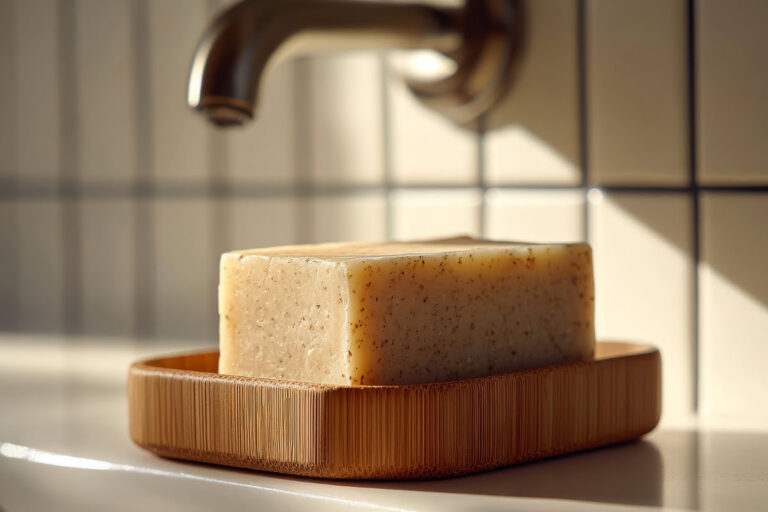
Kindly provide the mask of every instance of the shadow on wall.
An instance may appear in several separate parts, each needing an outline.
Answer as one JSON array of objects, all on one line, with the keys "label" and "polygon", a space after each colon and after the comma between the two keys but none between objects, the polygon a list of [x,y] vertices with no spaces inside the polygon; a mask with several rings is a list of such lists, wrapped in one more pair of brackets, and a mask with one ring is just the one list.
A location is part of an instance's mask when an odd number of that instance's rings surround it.
[{"label": "shadow on wall", "polygon": [[524,52],[510,94],[488,115],[486,130],[502,129],[506,126],[521,126],[537,139],[545,144],[574,167],[578,169],[580,157],[579,141],[577,23],[577,3],[539,2],[529,2],[527,14],[529,28],[527,32]]}]

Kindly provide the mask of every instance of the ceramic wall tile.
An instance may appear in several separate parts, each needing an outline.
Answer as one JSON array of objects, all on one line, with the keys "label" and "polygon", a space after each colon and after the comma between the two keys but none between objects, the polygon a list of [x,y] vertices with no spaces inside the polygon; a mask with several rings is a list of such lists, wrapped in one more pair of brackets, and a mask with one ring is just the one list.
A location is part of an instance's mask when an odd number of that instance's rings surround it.
[{"label": "ceramic wall tile", "polygon": [[17,201],[10,199],[1,199],[0,204],[0,331],[13,331],[18,328],[20,279],[19,272],[19,222],[17,209]]},{"label": "ceramic wall tile", "polygon": [[87,334],[125,336],[135,335],[136,330],[135,288],[136,278],[136,262],[135,201],[131,199],[85,199],[80,202],[81,257],[82,331]]},{"label": "ceramic wall tile", "polygon": [[392,235],[394,239],[402,240],[423,239],[469,235],[478,237],[481,231],[480,216],[481,194],[476,190],[469,189],[465,190],[395,190],[390,197],[392,212]]},{"label": "ceramic wall tile", "polygon": [[586,58],[587,110],[590,172],[593,181],[608,184],[620,183],[666,185],[684,184],[688,179],[689,151],[688,116],[687,3],[683,0],[653,0],[640,2],[631,0],[586,0]]},{"label": "ceramic wall tile", "polygon": [[19,182],[48,185],[57,183],[60,176],[61,139],[60,130],[61,115],[60,96],[61,82],[60,78],[59,31],[60,2],[53,0],[18,0],[12,3],[15,7],[16,89],[16,162]]},{"label": "ceramic wall tile", "polygon": [[691,207],[689,198],[682,194],[603,194],[593,190],[590,194],[590,231],[594,254],[596,289],[596,324],[598,339],[636,341],[655,345],[661,350],[663,373],[663,414],[665,419],[685,417],[693,411],[695,390],[693,323],[693,279]]},{"label": "ceramic wall tile", "polygon": [[155,200],[152,205],[154,224],[153,248],[154,252],[153,267],[155,326],[155,335],[162,338],[180,338],[201,340],[215,344],[217,328],[216,292],[218,279],[217,255],[213,245],[212,201],[208,199],[171,198]]},{"label": "ceramic wall tile", "polygon": [[485,139],[486,149],[486,178],[490,184],[524,183],[544,183],[573,184],[580,181],[578,50],[577,2],[569,0],[547,0],[527,3],[528,38],[511,93],[489,115],[489,131]]},{"label": "ceramic wall tile", "polygon": [[768,416],[768,400],[764,391],[768,385],[765,362],[768,358],[768,345],[765,341],[768,328],[768,253],[768,197],[764,194],[705,194],[701,203],[702,220],[701,307],[700,323],[701,335],[701,371],[700,375],[701,397],[701,411],[705,414],[767,420]]},{"label": "ceramic wall tile", "polygon": [[310,130],[309,136],[310,148],[308,162],[312,182],[342,184],[361,183],[372,184],[384,182],[384,97],[382,71],[382,57],[367,52],[318,57],[308,60],[309,72],[308,99],[309,109],[307,113]]},{"label": "ceramic wall tile", "polygon": [[768,183],[768,153],[765,149],[768,121],[768,52],[768,32],[764,21],[768,18],[768,3],[761,0],[744,0],[737,2],[725,2],[714,0],[696,1],[698,133],[699,177],[702,182],[731,184],[756,183]]},{"label": "ceramic wall tile", "polygon": [[230,216],[232,229],[229,250],[242,249],[295,244],[299,242],[298,236],[299,228],[299,201],[292,197],[282,197],[278,198],[237,198],[226,200]]},{"label": "ceramic wall tile", "polygon": [[63,203],[57,199],[31,199],[17,201],[18,229],[18,266],[19,312],[18,325],[21,330],[33,332],[62,332],[65,324],[64,291],[65,275],[64,264]]},{"label": "ceramic wall tile", "polygon": [[312,242],[359,241],[383,241],[386,237],[387,207],[385,194],[379,192],[373,193],[362,193],[350,196],[327,196],[315,198],[310,201],[308,207],[309,217],[301,222],[309,222],[312,229],[310,236]]},{"label": "ceramic wall tile", "polygon": [[296,145],[296,64],[292,61],[286,61],[276,66],[267,76],[263,83],[263,90],[260,96],[254,120],[241,127],[218,131],[218,136],[224,140],[224,154],[228,165],[229,181],[236,186],[242,184],[283,184],[293,182],[296,178],[296,152],[300,149]]},{"label": "ceramic wall tile", "polygon": [[516,240],[536,242],[571,242],[584,240],[584,194],[580,191],[530,191],[491,189],[486,194],[485,234],[488,238],[503,240]]},{"label": "ceramic wall tile", "polygon": [[75,69],[69,71],[75,74],[79,155],[78,159],[80,179],[85,183],[103,183],[129,185],[136,175],[136,99],[133,7],[131,2],[123,1],[77,0],[74,5],[75,47]]},{"label": "ceramic wall tile", "polygon": [[14,1],[0,2],[0,62],[4,63],[5,70],[0,76],[0,112],[4,112],[0,119],[0,186],[15,180],[17,173],[16,153],[17,119],[17,53],[16,49],[17,35],[16,6]]},{"label": "ceramic wall tile", "polygon": [[149,66],[151,129],[151,164],[155,182],[165,184],[204,184],[209,178],[209,147],[211,128],[203,116],[189,108],[186,101],[187,82],[192,55],[208,20],[207,2],[203,0],[187,0],[182,7],[176,0],[153,0],[147,3],[149,42]]},{"label": "ceramic wall tile", "polygon": [[397,184],[427,183],[446,184],[472,184],[477,182],[479,176],[478,159],[478,137],[476,133],[460,127],[419,103],[407,88],[403,76],[408,67],[412,67],[410,60],[413,56],[401,55],[392,55],[388,60],[387,89],[390,121],[389,126],[390,153],[392,178]]}]

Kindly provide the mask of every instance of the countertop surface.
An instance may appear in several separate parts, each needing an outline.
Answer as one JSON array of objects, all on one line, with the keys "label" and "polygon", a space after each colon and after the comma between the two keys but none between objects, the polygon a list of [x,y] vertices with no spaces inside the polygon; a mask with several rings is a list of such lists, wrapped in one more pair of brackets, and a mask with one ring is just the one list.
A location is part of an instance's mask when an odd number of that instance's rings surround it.
[{"label": "countertop surface", "polygon": [[338,482],[290,477],[161,459],[133,445],[127,433],[125,375],[131,360],[202,347],[198,345],[132,343],[126,340],[67,339],[0,335],[0,512],[51,510],[253,510],[437,510],[441,511],[504,510],[768,510],[768,427],[743,422],[690,419],[674,423],[664,420],[662,426],[641,441],[459,478],[419,482]]}]

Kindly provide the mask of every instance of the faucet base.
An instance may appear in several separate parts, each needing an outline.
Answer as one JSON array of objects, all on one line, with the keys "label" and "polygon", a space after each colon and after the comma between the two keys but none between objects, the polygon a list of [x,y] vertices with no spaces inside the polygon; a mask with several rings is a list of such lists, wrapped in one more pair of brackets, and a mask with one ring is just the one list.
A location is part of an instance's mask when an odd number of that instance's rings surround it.
[{"label": "faucet base", "polygon": [[508,93],[513,82],[525,41],[525,12],[522,0],[467,0],[458,21],[460,31],[463,37],[462,44],[455,51],[442,52],[456,62],[455,73],[435,81],[406,80],[409,89],[421,102],[454,122],[472,128],[477,128],[478,120]]}]

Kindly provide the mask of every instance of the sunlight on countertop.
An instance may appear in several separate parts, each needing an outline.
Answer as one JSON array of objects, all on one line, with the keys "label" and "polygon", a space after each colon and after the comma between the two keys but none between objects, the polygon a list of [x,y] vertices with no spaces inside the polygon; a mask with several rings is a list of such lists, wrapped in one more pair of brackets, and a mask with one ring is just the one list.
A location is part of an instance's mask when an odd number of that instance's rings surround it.
[{"label": "sunlight on countertop", "polygon": [[175,461],[157,457],[133,445],[128,436],[125,385],[126,370],[133,360],[204,347],[180,342],[144,343],[128,339],[111,339],[0,335],[0,510],[77,510],[90,509],[135,510],[141,508],[193,511],[222,506],[290,510],[510,510],[761,510],[768,501],[768,428],[764,425],[725,418],[702,420],[694,417],[669,421],[641,441],[464,477],[422,482],[343,482],[291,477]]}]

